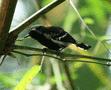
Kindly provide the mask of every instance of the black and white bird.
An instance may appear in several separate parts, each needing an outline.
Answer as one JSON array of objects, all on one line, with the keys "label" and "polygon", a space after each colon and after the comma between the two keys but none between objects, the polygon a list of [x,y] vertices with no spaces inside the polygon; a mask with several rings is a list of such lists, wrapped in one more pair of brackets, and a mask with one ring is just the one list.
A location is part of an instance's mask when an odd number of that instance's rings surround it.
[{"label": "black and white bird", "polygon": [[43,26],[34,26],[36,27],[32,27],[30,33],[29,31],[29,36],[30,36],[34,39],[41,43],[43,45],[52,50],[60,51],[67,47],[68,45],[72,44],[76,45],[76,46],[81,48],[85,50],[87,50],[92,47],[83,43],[78,43],[70,34],[65,31],[60,27],[56,26],[51,26],[47,27]]}]

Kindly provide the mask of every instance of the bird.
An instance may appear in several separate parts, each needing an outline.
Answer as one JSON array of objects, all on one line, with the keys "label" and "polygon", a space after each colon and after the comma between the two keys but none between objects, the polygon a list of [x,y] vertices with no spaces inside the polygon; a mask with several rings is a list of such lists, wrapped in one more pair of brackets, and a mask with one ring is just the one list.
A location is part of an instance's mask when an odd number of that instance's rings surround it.
[{"label": "bird", "polygon": [[73,44],[82,49],[87,50],[90,48],[91,48],[91,46],[83,43],[78,43],[77,40],[76,40],[67,32],[62,28],[58,26],[33,26],[35,27],[31,27],[29,33],[28,33],[30,37],[36,40],[40,43],[45,46],[49,49],[57,51],[61,51],[68,46],[68,45]]}]

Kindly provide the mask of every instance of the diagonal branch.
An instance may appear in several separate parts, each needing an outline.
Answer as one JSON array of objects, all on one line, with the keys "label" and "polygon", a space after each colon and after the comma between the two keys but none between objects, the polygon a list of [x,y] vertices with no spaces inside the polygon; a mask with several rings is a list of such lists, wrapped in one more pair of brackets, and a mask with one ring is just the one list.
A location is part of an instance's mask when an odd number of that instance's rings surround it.
[{"label": "diagonal branch", "polygon": [[21,32],[28,26],[33,22],[35,21],[41,16],[48,12],[54,8],[58,5],[65,1],[66,0],[54,0],[54,1],[50,3],[35,13],[31,16],[21,23],[16,27],[11,30],[13,32],[9,33],[11,34],[15,33],[17,35]]}]

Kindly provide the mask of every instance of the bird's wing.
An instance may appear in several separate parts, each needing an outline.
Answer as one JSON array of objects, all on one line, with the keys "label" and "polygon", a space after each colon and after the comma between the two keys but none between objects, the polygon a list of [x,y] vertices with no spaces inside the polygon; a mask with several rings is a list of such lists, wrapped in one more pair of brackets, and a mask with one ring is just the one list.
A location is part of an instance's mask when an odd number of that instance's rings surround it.
[{"label": "bird's wing", "polygon": [[43,32],[43,36],[44,36],[48,39],[60,40],[60,36],[62,38],[65,33],[62,29],[63,28],[57,27],[47,27],[47,31],[46,29],[44,33]]},{"label": "bird's wing", "polygon": [[57,40],[51,39],[51,41],[59,45],[60,46],[68,46],[70,44],[68,42],[64,42]]},{"label": "bird's wing", "polygon": [[61,28],[59,27],[49,27],[47,31],[48,31],[47,34],[49,34],[52,39],[64,42],[76,43],[76,40],[68,33]]}]

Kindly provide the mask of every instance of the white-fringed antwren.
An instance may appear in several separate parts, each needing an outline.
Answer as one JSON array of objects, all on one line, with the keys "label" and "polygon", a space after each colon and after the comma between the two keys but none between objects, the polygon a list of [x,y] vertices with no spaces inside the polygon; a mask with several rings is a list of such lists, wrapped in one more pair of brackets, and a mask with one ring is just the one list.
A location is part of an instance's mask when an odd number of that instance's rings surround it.
[{"label": "white-fringed antwren", "polygon": [[30,33],[29,31],[29,36],[30,36],[34,39],[41,43],[43,45],[50,49],[58,51],[60,51],[66,47],[70,44],[73,44],[80,48],[85,49],[83,50],[87,50],[92,47],[83,43],[78,43],[70,34],[65,31],[60,27],[56,26],[51,26],[47,27],[43,26],[34,26],[36,27],[32,27]]}]

